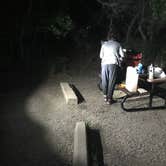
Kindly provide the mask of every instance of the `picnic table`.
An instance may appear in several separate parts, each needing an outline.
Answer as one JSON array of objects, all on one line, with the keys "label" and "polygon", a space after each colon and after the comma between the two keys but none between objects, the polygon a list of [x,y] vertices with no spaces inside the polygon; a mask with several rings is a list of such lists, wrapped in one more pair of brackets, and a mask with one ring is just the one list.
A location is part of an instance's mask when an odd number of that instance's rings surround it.
[{"label": "picnic table", "polygon": [[[139,89],[135,92],[130,92],[125,88],[121,89],[122,91],[126,93],[126,95],[121,102],[121,108],[125,111],[134,111],[139,110],[156,109],[166,109],[166,89],[160,87],[159,85],[161,84],[165,84],[166,82],[166,78],[160,78],[148,79],[146,75],[140,75],[139,77],[139,81],[140,85],[144,88]],[[127,100],[128,99],[133,97],[140,98],[145,95],[149,98],[149,102],[148,107],[136,108],[127,108],[125,107],[125,103]],[[164,99],[164,104],[159,106],[154,106],[152,105],[154,96],[156,96],[160,97]]]}]

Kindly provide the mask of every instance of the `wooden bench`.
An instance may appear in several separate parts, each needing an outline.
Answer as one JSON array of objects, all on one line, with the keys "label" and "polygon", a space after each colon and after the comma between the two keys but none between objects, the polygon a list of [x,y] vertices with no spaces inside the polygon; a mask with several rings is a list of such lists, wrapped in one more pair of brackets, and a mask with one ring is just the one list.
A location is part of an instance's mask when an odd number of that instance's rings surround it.
[{"label": "wooden bench", "polygon": [[143,97],[149,97],[149,94],[147,90],[140,88],[135,92],[130,92],[125,88],[119,89],[122,91],[125,93],[126,93],[126,95],[121,102],[121,108],[125,111],[129,111],[136,110],[132,108],[133,109],[126,108],[125,105],[126,100],[134,100],[139,99]]},{"label": "wooden bench", "polygon": [[[121,89],[125,94],[126,92],[126,95],[121,102],[121,108],[125,111],[134,111],[139,110],[156,109],[165,109],[166,107],[166,89],[162,89],[158,87],[159,84],[166,83],[166,78],[151,79],[143,78],[140,77],[139,80],[143,81],[145,83],[150,85],[148,90],[145,89],[145,92],[144,89],[141,93],[138,88],[137,92],[130,92],[126,89],[125,88]],[[149,105],[148,107],[138,108],[127,108],[125,107],[125,103],[127,99],[135,97],[136,98],[140,98],[145,96],[148,96],[149,98]],[[152,106],[153,97],[156,96],[163,98],[165,100],[164,105],[158,106]]]}]

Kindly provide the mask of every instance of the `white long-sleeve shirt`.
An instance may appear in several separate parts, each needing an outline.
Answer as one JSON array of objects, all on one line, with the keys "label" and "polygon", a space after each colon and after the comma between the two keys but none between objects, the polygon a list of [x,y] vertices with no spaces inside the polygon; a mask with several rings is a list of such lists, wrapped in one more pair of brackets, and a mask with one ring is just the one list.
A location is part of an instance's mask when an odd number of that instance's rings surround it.
[{"label": "white long-sleeve shirt", "polygon": [[121,46],[119,42],[118,44],[118,42],[113,40],[109,40],[109,41],[103,43],[101,48],[100,53],[101,63],[104,64],[115,64],[120,65],[120,63],[122,59],[124,56],[124,54]]}]

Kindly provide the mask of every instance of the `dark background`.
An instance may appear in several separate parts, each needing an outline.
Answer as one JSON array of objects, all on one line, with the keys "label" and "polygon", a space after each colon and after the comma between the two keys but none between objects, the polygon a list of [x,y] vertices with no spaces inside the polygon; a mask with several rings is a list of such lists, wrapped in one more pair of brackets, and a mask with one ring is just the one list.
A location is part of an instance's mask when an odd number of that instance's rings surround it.
[{"label": "dark background", "polygon": [[[51,76],[59,72],[64,72],[68,74],[67,76],[72,78],[71,73],[76,70],[79,77],[86,81],[85,74],[92,74],[85,68],[92,67],[98,63],[99,67],[96,73],[97,77],[100,69],[99,52],[101,44],[101,40],[106,40],[106,36],[109,30],[114,32],[124,48],[130,48],[143,53],[143,64],[148,65],[151,63],[162,67],[166,67],[166,51],[165,42],[166,38],[165,34],[166,26],[166,2],[163,0],[119,0],[115,1],[99,0],[19,0],[12,1],[6,0],[1,2],[0,7],[0,108],[1,112],[0,121],[0,130],[1,134],[0,149],[0,165],[5,166],[17,165],[18,166],[29,165],[34,166],[38,165],[42,166],[63,165],[67,162],[59,152],[55,152],[45,137],[48,131],[43,125],[39,124],[35,118],[29,116],[28,112],[38,113],[44,117],[46,115],[52,99],[56,99],[57,92],[54,88],[54,82],[52,82],[49,88],[47,87],[40,88],[41,84],[46,80],[51,71]],[[32,95],[33,99],[34,111],[27,107],[27,103]],[[44,89],[44,92],[39,93],[38,99],[33,96],[39,89]],[[57,112],[57,123],[64,119],[58,116],[59,112]],[[98,130],[90,135],[99,136]],[[65,126],[61,126],[63,135]],[[49,121],[48,116],[42,121]],[[65,111],[63,117],[68,116]],[[100,158],[102,161],[102,155],[100,154]]]},{"label": "dark background", "polygon": [[[120,41],[124,48],[129,48],[134,49],[143,53],[143,60],[146,65],[153,63],[161,67],[165,67],[166,63],[166,55],[165,44],[164,42],[166,38],[165,32],[166,28],[166,19],[165,15],[166,3],[162,0],[157,1],[153,0],[141,0],[137,1],[131,0],[124,1],[120,0],[111,2],[102,0],[58,0],[54,1],[50,0],[38,0],[34,1],[30,0],[21,1],[21,0],[12,1],[6,0],[1,5],[0,16],[1,20],[0,33],[0,47],[1,51],[0,60],[0,71],[3,72],[16,71],[20,70],[29,72],[35,68],[38,69],[38,66],[47,59],[60,57],[61,61],[65,60],[65,63],[71,61],[73,55],[66,54],[63,50],[72,51],[88,51],[89,48],[99,51],[101,41],[106,39],[107,32],[111,30],[116,34],[117,40]],[[58,22],[58,19],[62,21],[64,19],[63,23]],[[56,55],[52,52],[61,52]]]}]

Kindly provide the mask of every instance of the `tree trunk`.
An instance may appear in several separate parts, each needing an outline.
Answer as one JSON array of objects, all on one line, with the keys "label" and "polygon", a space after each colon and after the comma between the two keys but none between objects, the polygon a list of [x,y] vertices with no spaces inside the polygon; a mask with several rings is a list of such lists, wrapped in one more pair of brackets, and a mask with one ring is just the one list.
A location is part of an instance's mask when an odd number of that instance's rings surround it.
[{"label": "tree trunk", "polygon": [[128,43],[131,31],[134,24],[136,20],[139,15],[140,14],[136,14],[131,21],[128,27],[127,34],[126,35],[126,39],[125,43]]},{"label": "tree trunk", "polygon": [[144,41],[148,40],[147,39],[147,38],[142,29],[142,27],[143,26],[139,25],[138,30],[139,31],[141,36]]},{"label": "tree trunk", "polygon": [[145,34],[142,29],[142,25],[144,21],[144,15],[145,7],[146,5],[144,0],[142,2],[141,12],[140,17],[141,15],[140,22],[138,28],[138,30],[143,40],[146,41],[147,39],[146,35]]}]

